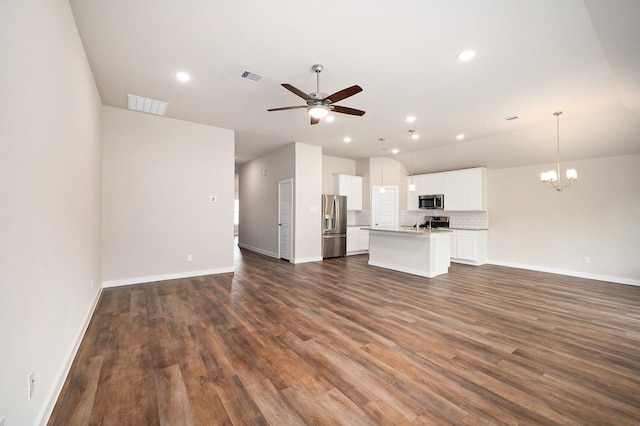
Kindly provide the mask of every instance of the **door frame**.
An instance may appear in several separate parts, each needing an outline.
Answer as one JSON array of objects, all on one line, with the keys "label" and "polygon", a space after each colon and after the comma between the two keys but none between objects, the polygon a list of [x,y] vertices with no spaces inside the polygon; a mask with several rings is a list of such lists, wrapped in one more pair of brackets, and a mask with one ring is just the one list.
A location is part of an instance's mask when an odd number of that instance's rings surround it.
[{"label": "door frame", "polygon": [[282,185],[290,182],[290,187],[291,189],[289,211],[291,212],[290,217],[289,230],[290,228],[289,251],[289,257],[288,261],[293,262],[294,258],[293,254],[295,229],[294,224],[294,178],[286,178],[278,181],[278,258],[282,259],[281,255],[282,251],[281,244],[282,244],[281,235],[281,208],[283,200],[282,199]]},{"label": "door frame", "polygon": [[[390,190],[394,191],[394,201],[393,203],[395,222],[394,226],[398,226],[399,222],[399,215],[400,211],[398,201],[399,203],[399,187],[394,185],[384,185],[385,191]],[[376,216],[376,211],[377,207],[374,201],[375,197],[374,194],[379,193],[381,185],[375,185],[371,187],[371,217],[370,221],[371,227],[375,227],[374,220]]]}]

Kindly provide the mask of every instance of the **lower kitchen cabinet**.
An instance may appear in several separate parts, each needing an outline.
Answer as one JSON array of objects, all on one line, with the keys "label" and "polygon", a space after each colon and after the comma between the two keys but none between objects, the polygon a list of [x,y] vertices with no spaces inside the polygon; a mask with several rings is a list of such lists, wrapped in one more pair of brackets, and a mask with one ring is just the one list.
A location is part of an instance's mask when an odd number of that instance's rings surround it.
[{"label": "lower kitchen cabinet", "polygon": [[451,239],[451,261],[453,262],[477,265],[485,264],[487,260],[487,230],[452,230]]},{"label": "lower kitchen cabinet", "polygon": [[369,250],[369,231],[360,229],[360,226],[356,226],[354,227],[347,227],[347,254],[355,254],[364,253]]}]

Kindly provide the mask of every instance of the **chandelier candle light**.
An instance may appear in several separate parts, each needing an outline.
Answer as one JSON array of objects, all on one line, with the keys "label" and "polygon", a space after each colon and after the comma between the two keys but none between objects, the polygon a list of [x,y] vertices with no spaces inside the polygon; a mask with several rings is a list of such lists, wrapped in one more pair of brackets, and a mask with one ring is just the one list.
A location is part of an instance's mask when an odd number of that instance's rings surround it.
[{"label": "chandelier candle light", "polygon": [[567,169],[566,174],[567,179],[570,181],[562,186],[559,182],[560,170],[560,154],[559,121],[559,117],[562,113],[562,111],[553,113],[557,119],[557,171],[553,170],[541,173],[541,180],[545,185],[548,183],[554,188],[558,191],[562,191],[565,188],[572,185],[577,178],[577,171],[574,169]]}]

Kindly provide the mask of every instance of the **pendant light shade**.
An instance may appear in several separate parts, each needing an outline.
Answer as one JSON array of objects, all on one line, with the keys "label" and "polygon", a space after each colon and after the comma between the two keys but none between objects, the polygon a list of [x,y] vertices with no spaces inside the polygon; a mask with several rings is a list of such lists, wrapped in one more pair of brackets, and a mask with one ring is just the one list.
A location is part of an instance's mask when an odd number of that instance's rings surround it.
[{"label": "pendant light shade", "polygon": [[409,130],[410,136],[410,151],[411,173],[411,180],[409,186],[409,190],[410,192],[414,192],[416,191],[416,187],[413,180],[414,175],[413,160],[413,141],[419,137],[416,133],[415,135],[415,130],[411,129],[413,130]]},{"label": "pendant light shade", "polygon": [[381,147],[381,168],[380,166],[381,174],[381,182],[380,191],[379,191],[381,194],[385,192],[383,177],[384,154],[384,138],[379,138],[380,143]]}]

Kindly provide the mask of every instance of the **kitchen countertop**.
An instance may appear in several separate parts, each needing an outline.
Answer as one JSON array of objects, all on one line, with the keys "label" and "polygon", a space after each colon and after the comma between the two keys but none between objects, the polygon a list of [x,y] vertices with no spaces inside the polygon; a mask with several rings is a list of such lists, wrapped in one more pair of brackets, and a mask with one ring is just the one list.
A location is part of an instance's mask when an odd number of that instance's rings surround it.
[{"label": "kitchen countertop", "polygon": [[360,229],[378,232],[382,232],[399,233],[413,235],[429,235],[439,233],[452,232],[446,228],[419,228],[417,229],[413,227],[404,227],[380,227],[379,228],[363,227]]},{"label": "kitchen countertop", "polygon": [[478,231],[486,231],[489,229],[487,228],[471,228],[455,227],[451,227],[448,229],[455,230],[459,230]]}]

